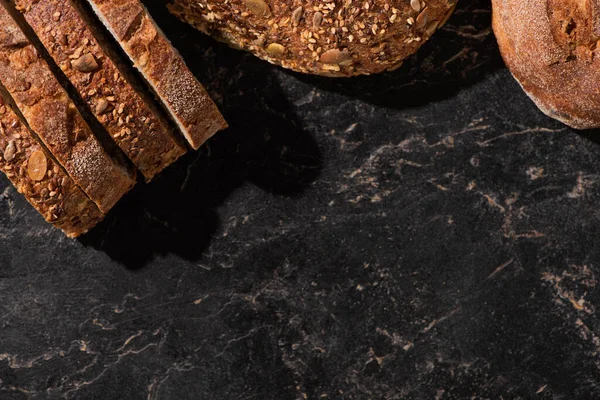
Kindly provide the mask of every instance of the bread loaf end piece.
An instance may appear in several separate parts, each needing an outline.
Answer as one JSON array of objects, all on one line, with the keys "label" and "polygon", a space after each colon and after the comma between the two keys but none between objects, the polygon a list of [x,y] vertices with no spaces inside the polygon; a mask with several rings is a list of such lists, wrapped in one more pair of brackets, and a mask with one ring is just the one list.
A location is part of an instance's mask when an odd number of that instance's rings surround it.
[{"label": "bread loaf end piece", "polygon": [[168,40],[139,0],[88,0],[95,13],[115,38],[151,87],[175,121],[186,139],[194,149],[198,149],[204,142],[218,131],[226,128],[227,124],[212,100],[187,66],[181,56]]},{"label": "bread loaf end piece", "polygon": [[7,95],[0,90],[0,169],[14,185],[19,193],[23,194],[28,202],[44,217],[47,222],[60,229],[70,238],[77,237],[85,233],[102,220],[104,216],[93,202],[88,198],[25,125],[4,98]]},{"label": "bread loaf end piece", "polygon": [[125,193],[135,185],[135,178],[125,166],[117,163],[107,154],[64,89],[60,85],[49,66],[29,40],[27,36],[8,12],[5,2],[0,7],[0,81],[7,90],[31,129],[89,198],[94,201],[102,212],[108,212]]},{"label": "bread loaf end piece", "polygon": [[96,118],[103,126],[111,137],[147,180],[151,180],[154,176],[187,152],[185,147],[180,144],[173,135],[172,129],[159,111],[153,106],[154,100],[145,101],[129,82],[126,72],[118,68],[119,63],[116,54],[108,54],[106,50],[108,44],[101,46],[92,32],[91,21],[84,20],[85,16],[72,1],[66,0],[57,1],[17,0],[16,5],[53,59],[69,80]]}]

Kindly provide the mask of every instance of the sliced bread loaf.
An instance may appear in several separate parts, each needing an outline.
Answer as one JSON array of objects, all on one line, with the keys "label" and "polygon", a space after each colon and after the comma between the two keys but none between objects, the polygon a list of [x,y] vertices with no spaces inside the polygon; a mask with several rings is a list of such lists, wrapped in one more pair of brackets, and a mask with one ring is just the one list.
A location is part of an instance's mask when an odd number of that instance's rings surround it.
[{"label": "sliced bread loaf", "polygon": [[186,152],[185,148],[176,140],[168,123],[149,96],[143,96],[145,92],[134,87],[132,73],[126,69],[106,42],[100,44],[97,35],[93,34],[94,24],[99,22],[86,17],[85,10],[81,10],[75,2],[68,0],[51,0],[40,2],[36,0],[17,0],[16,4],[50,55],[76,89],[91,111],[113,139],[148,181]]},{"label": "sliced bread loaf", "polygon": [[219,130],[226,128],[226,122],[202,86],[188,68],[181,56],[165,36],[139,0],[88,0],[94,11],[118,42],[137,68],[142,74],[178,125],[190,145],[196,149]]},{"label": "sliced bread loaf", "polygon": [[2,96],[7,96],[0,91],[0,169],[34,208],[51,224],[64,231],[67,236],[72,238],[82,235],[102,220],[104,216],[93,202],[87,198],[83,192],[74,182],[20,119]]},{"label": "sliced bread loaf", "polygon": [[109,156],[98,141],[66,92],[61,86],[45,61],[10,14],[4,2],[0,9],[0,81],[12,97],[29,126],[91,200],[95,202],[101,211],[106,212],[134,185],[135,179],[125,166],[119,164]]}]

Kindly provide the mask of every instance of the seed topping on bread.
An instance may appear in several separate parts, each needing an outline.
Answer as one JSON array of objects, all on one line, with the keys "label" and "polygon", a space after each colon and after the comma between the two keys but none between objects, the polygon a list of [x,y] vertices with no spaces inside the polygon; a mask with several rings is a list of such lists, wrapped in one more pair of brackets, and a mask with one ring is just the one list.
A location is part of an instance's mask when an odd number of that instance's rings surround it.
[{"label": "seed topping on bread", "polygon": [[237,48],[248,50],[269,61],[298,71],[340,76],[378,72],[395,66],[414,51],[442,25],[455,7],[457,0],[327,0],[323,1],[243,0],[220,1],[206,0],[191,2],[184,0],[173,0],[170,9],[173,13],[201,30],[218,38]]}]

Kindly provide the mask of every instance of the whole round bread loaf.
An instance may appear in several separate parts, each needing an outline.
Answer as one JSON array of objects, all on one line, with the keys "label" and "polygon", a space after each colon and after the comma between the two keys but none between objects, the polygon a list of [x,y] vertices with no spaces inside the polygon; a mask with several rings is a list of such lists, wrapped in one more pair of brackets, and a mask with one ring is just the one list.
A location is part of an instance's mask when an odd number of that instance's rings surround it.
[{"label": "whole round bread loaf", "polygon": [[598,41],[600,37],[600,2],[596,0],[493,0],[493,27],[503,57],[512,74],[535,103],[545,114],[575,128],[582,129],[600,127],[600,66]]},{"label": "whole round bread loaf", "polygon": [[248,50],[257,56],[270,62],[300,72],[331,76],[349,76],[375,73],[399,67],[404,59],[411,55],[448,19],[455,7],[457,0],[172,0],[169,8],[172,13],[202,31],[236,48]]}]

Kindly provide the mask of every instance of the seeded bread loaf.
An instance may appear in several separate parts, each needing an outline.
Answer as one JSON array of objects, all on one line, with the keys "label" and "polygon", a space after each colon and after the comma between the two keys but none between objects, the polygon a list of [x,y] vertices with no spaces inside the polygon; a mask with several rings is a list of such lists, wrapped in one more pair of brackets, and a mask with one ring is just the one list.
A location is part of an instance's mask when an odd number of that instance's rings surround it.
[{"label": "seeded bread loaf", "polygon": [[227,126],[221,114],[202,86],[187,67],[183,59],[160,30],[139,0],[88,0],[93,9],[147,81],[180,128],[186,139],[194,149],[198,148],[210,137]]},{"label": "seeded bread loaf", "polygon": [[268,61],[300,72],[331,76],[349,76],[375,73],[398,68],[404,59],[411,55],[448,19],[456,5],[456,0],[339,0],[335,1],[293,0],[171,0],[169,8],[172,13],[202,31],[236,48],[247,50]]},{"label": "seeded bread loaf", "polygon": [[134,185],[135,179],[125,167],[117,164],[104,150],[65,91],[60,85],[48,66],[6,9],[0,5],[0,81],[12,97],[29,126],[91,200],[95,202],[101,211],[106,212]]},{"label": "seeded bread loaf", "polygon": [[103,219],[103,215],[94,203],[89,200],[81,190],[36,139],[3,98],[0,92],[0,169],[9,179],[19,192],[23,194],[30,204],[50,223],[56,227],[63,230],[67,236],[73,238],[85,233]]},{"label": "seeded bread loaf", "polygon": [[25,18],[56,63],[77,90],[95,116],[101,123],[109,134],[148,181],[186,152],[185,148],[174,138],[168,123],[154,105],[153,99],[142,99],[143,91],[136,91],[132,85],[131,73],[119,63],[118,57],[112,52],[106,42],[101,47],[92,32],[94,21],[90,18],[86,18],[85,10],[81,10],[75,3],[69,0],[17,0],[16,5],[23,13]]},{"label": "seeded bread loaf", "polygon": [[600,33],[600,5],[599,1],[563,0],[493,0],[493,27],[503,58],[513,75],[537,106],[546,114],[572,127],[582,129],[600,127],[600,49],[597,44]]}]

